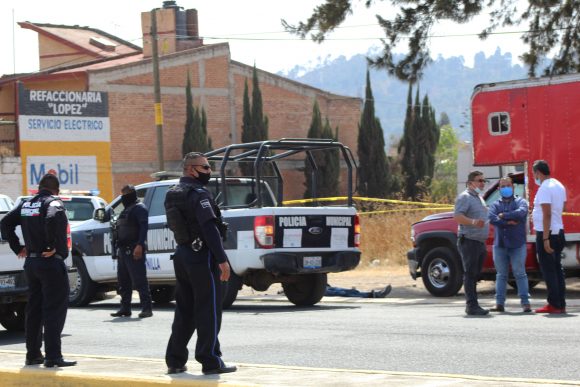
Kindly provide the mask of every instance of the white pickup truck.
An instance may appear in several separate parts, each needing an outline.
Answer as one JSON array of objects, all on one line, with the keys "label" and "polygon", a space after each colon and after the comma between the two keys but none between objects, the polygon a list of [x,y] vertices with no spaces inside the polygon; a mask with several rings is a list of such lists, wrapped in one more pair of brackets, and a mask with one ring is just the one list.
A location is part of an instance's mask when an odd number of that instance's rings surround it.
[{"label": "white pickup truck", "polygon": [[[324,296],[328,273],[350,270],[358,265],[360,258],[360,229],[356,210],[353,206],[352,197],[354,159],[349,149],[340,143],[330,140],[294,139],[231,145],[205,154],[209,161],[219,163],[220,175],[213,177],[208,186],[221,208],[224,219],[229,225],[225,247],[233,272],[224,292],[223,306],[227,309],[235,300],[239,290],[244,284],[262,292],[274,283],[281,283],[288,300],[297,305],[314,305]],[[76,286],[72,287],[70,300],[73,305],[84,305],[90,302],[97,291],[113,288],[116,284],[116,261],[111,258],[109,218],[122,212],[123,206],[118,196],[106,209],[95,211],[95,219],[76,226],[73,232],[73,259],[79,275]],[[283,179],[278,164],[280,160],[290,158],[293,164],[298,160],[302,166],[305,159],[315,162],[311,152],[338,151],[347,167],[348,204],[344,206],[283,207]],[[168,228],[163,204],[167,190],[178,181],[174,179],[147,183],[136,186],[137,195],[149,209],[147,272],[153,300],[157,302],[170,302],[173,298],[175,278],[170,257],[176,247],[172,232]],[[227,176],[227,171],[238,170],[235,165],[240,162],[253,162],[255,175],[249,177]],[[263,177],[264,167],[273,172],[275,176]],[[275,181],[276,196],[266,180]],[[313,174],[324,173],[312,165]]]}]

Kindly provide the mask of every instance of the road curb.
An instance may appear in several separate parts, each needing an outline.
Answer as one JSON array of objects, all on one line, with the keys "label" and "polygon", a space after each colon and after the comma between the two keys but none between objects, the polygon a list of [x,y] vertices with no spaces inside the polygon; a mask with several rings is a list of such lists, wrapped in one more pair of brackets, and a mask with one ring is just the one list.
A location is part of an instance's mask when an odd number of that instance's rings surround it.
[{"label": "road curb", "polygon": [[40,366],[22,366],[25,352],[0,350],[0,355],[3,365],[9,363],[11,367],[0,367],[0,378],[3,387],[21,386],[66,387],[70,386],[95,387],[123,387],[181,385],[206,387],[223,384],[230,387],[283,386],[403,386],[425,385],[522,386],[547,385],[554,386],[580,386],[580,382],[567,380],[532,379],[437,373],[318,368],[261,364],[238,364],[238,372],[231,374],[204,376],[196,363],[191,365],[191,369],[188,373],[173,375],[163,374],[164,363],[162,359],[80,355],[67,354],[67,358],[78,360],[80,366],[60,369],[46,369]]}]

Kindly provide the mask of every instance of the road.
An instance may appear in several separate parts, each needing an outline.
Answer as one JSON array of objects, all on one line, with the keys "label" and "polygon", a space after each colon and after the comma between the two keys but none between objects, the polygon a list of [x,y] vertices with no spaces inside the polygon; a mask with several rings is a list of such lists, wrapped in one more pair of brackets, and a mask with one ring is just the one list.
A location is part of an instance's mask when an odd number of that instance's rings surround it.
[{"label": "road", "polygon": [[[345,299],[338,303],[331,297],[313,308],[297,308],[286,302],[272,300],[276,297],[262,297],[262,301],[251,301],[246,297],[224,313],[223,330],[220,336],[225,360],[233,362],[331,368],[442,373],[505,377],[580,380],[580,352],[578,348],[580,341],[580,294],[576,291],[569,300],[569,313],[561,317],[521,313],[512,298],[508,313],[479,318],[464,316],[462,298],[439,299],[435,298],[387,298],[382,300]],[[81,308],[70,309],[63,335],[63,352],[68,353],[155,358],[163,358],[173,316],[172,305],[155,309],[153,318],[141,320],[135,318],[111,318],[108,314],[117,309],[118,299],[109,299]],[[24,336],[0,330],[0,348],[6,350],[24,350]],[[541,306],[543,290],[534,295],[534,306]],[[494,301],[486,295],[482,303],[489,305]]]}]

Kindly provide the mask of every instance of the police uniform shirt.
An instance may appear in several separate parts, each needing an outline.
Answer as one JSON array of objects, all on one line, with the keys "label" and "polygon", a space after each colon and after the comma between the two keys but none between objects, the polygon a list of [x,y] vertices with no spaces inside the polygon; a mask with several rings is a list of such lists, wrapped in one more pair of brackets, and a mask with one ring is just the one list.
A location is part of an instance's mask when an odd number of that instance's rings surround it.
[{"label": "police uniform shirt", "polygon": [[227,261],[227,256],[223,247],[221,236],[215,222],[217,218],[212,205],[213,201],[211,194],[198,180],[190,177],[181,177],[180,183],[193,185],[196,195],[191,195],[193,202],[194,210],[202,232],[204,241],[219,264]]},{"label": "police uniform shirt", "polygon": [[68,256],[67,234],[66,229],[68,222],[66,211],[62,202],[59,198],[52,196],[50,192],[46,190],[41,190],[38,194],[29,200],[23,202],[16,208],[7,214],[2,220],[2,232],[3,238],[8,240],[11,249],[17,254],[25,247],[21,245],[18,237],[15,232],[15,228],[21,224],[25,245],[29,254],[39,254],[50,251],[55,250],[58,255],[64,259]]}]

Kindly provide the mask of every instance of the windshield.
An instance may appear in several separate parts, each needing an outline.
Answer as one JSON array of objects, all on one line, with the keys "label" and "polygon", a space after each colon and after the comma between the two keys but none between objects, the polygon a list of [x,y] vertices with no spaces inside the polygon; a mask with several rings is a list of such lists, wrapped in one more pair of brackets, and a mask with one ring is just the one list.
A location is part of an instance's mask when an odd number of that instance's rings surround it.
[{"label": "windshield", "polygon": [[76,199],[72,199],[68,200],[63,200],[67,215],[69,221],[83,221],[92,218],[94,208],[92,203],[90,200]]}]

